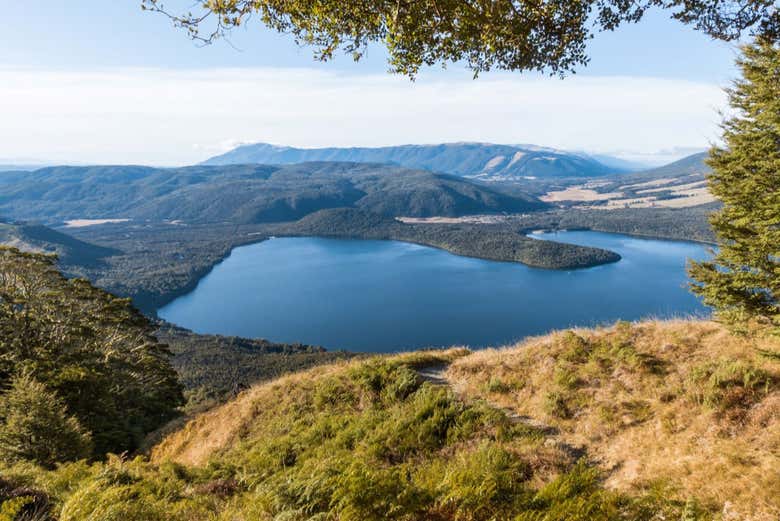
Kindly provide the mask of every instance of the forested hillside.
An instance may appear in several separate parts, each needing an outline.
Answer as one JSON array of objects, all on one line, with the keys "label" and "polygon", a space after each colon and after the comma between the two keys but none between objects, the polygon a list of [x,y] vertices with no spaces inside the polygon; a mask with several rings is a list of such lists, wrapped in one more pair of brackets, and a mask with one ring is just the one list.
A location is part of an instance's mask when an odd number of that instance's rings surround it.
[{"label": "forested hillside", "polygon": [[239,146],[234,150],[207,160],[202,164],[215,165],[238,164],[286,164],[310,161],[345,161],[365,163],[391,163],[406,167],[490,180],[509,180],[527,177],[584,177],[604,175],[621,171],[605,165],[587,156],[527,145],[500,145],[484,143],[452,143],[433,145],[408,145],[372,148],[328,148],[304,149],[259,143]]},{"label": "forested hillside", "polygon": [[170,364],[168,349],[154,338],[152,324],[125,300],[118,298],[94,287],[84,279],[65,279],[57,269],[51,256],[21,252],[15,248],[0,247],[0,387],[4,392],[0,393],[0,460],[8,462],[31,459],[47,467],[63,460],[91,457],[101,458],[108,452],[119,453],[139,447],[145,435],[176,415],[176,408],[184,402],[176,374]]},{"label": "forested hillside", "polygon": [[666,239],[715,243],[716,239],[708,220],[712,212],[718,208],[718,203],[688,208],[631,208],[607,210],[579,209],[569,208],[512,217],[507,219],[507,225],[516,227],[527,232],[540,229],[549,230],[584,229],[606,232]]},{"label": "forested hillside", "polygon": [[236,166],[200,166],[170,169],[129,166],[55,167],[29,172],[8,173],[0,177],[0,213],[15,219],[34,219],[49,223],[58,223],[66,220],[119,218],[140,221],[183,221],[189,223],[227,222],[238,224],[295,220],[317,210],[339,207],[358,207],[389,216],[454,216],[479,213],[520,212],[539,210],[548,206],[531,196],[519,194],[511,196],[460,178],[393,166],[349,163],[309,163],[287,166],[240,165]]},{"label": "forested hillside", "polygon": [[327,351],[320,347],[297,344],[280,344],[261,339],[251,339],[214,335],[202,335],[168,324],[162,324],[155,334],[158,339],[169,347],[173,356],[171,361],[183,386],[187,411],[202,409],[223,402],[256,383],[280,377],[287,373],[298,371],[320,364],[351,358],[356,354],[342,351]]},{"label": "forested hillside", "polygon": [[0,219],[0,244],[15,247],[23,251],[56,254],[62,263],[87,266],[99,265],[105,257],[118,254],[118,250],[94,245],[77,239],[72,236],[42,225],[18,222],[4,222]]}]

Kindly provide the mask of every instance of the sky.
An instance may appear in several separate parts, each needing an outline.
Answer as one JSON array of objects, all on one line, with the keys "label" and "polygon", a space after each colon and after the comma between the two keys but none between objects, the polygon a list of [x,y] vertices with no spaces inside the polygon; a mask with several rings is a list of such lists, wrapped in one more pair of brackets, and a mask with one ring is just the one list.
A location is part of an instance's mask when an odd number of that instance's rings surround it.
[{"label": "sky", "polygon": [[[736,46],[712,40],[656,11],[639,24],[599,35],[589,44],[590,64],[563,80],[532,73],[498,72],[483,74],[477,79],[459,65],[424,70],[415,81],[388,73],[384,50],[377,45],[357,64],[343,55],[328,63],[314,61],[311,48],[299,48],[289,36],[275,33],[256,21],[232,33],[229,41],[205,47],[196,44],[159,14],[140,11],[140,0],[29,0],[4,6],[4,29],[0,34],[0,163],[77,163],[179,165],[192,164],[246,142],[265,142],[302,147],[366,146],[463,141],[534,144],[575,151],[608,154],[656,165],[708,146],[718,138],[719,111],[727,107],[723,89],[735,76]],[[167,8],[188,7],[188,2],[170,0]]]}]

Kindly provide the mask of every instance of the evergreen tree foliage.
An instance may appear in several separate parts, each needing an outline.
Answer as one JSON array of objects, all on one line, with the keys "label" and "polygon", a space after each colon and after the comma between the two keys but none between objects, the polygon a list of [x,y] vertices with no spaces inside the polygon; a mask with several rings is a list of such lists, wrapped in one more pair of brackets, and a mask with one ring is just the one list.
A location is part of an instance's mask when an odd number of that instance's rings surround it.
[{"label": "evergreen tree foliage", "polygon": [[15,376],[10,389],[0,396],[0,459],[9,462],[30,460],[47,467],[52,467],[59,462],[81,459],[89,456],[91,452],[91,436],[82,427],[76,418],[67,414],[64,402],[54,393],[25,373]]},{"label": "evergreen tree foliage", "polygon": [[145,435],[173,417],[183,400],[181,387],[169,360],[169,350],[152,336],[153,328],[147,319],[131,306],[129,300],[115,297],[94,287],[84,279],[67,279],[55,268],[55,257],[23,252],[10,248],[0,248],[0,394],[21,374],[28,374],[62,399],[68,412],[93,436],[94,456],[136,449]]},{"label": "evergreen tree foliage", "polygon": [[736,113],[723,124],[725,146],[712,148],[709,163],[713,171],[709,178],[710,191],[723,202],[723,208],[712,216],[711,223],[718,238],[719,247],[713,261],[692,263],[690,270],[693,291],[703,297],[705,303],[715,308],[717,317],[729,323],[745,325],[750,322],[758,322],[776,328],[780,327],[780,48],[777,42],[761,39],[746,48],[738,63],[743,75],[728,92],[731,106]]}]

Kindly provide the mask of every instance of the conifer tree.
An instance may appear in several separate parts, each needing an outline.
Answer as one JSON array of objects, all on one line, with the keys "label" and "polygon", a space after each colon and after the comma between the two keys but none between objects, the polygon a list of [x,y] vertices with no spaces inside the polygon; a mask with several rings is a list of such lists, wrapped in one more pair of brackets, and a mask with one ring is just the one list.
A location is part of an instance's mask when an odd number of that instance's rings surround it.
[{"label": "conifer tree", "polygon": [[723,207],[711,216],[711,223],[718,239],[718,251],[711,262],[692,262],[689,272],[693,279],[692,290],[716,310],[716,317],[728,323],[743,326],[749,323],[758,323],[780,330],[780,47],[776,41],[760,38],[755,44],[746,46],[738,63],[743,76],[727,91],[734,114],[723,123],[723,146],[712,148],[708,164],[713,168],[709,180],[710,191],[723,202]]},{"label": "conifer tree", "polygon": [[67,414],[66,405],[57,395],[35,380],[28,373],[21,373],[15,377],[9,390],[0,395],[0,460],[8,463],[24,460],[30,460],[47,467],[52,467],[59,462],[90,457],[91,449],[91,435],[84,430],[76,418]]}]

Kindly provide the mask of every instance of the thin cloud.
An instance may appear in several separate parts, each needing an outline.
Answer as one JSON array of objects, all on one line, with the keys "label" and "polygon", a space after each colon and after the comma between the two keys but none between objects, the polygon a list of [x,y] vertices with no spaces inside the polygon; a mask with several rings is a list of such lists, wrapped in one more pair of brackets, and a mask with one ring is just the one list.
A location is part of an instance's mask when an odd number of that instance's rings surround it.
[{"label": "thin cloud", "polygon": [[349,75],[306,69],[253,68],[195,70],[127,69],[68,72],[0,68],[0,157],[43,157],[65,162],[187,164],[202,160],[234,143],[262,141],[299,146],[361,146],[458,141],[531,143],[558,148],[602,152],[621,150],[636,155],[677,147],[702,148],[718,137],[718,110],[726,106],[725,96],[718,85],[680,80],[626,77],[574,77],[561,79],[493,73],[476,80],[457,70],[415,83],[392,75]]}]

